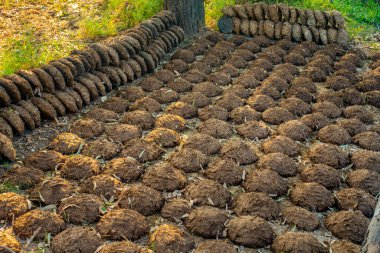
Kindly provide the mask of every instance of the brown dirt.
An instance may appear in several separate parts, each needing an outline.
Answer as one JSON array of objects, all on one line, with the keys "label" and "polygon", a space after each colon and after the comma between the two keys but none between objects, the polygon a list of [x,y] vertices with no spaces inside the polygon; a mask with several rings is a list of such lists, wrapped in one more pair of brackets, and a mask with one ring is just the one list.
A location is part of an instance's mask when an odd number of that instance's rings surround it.
[{"label": "brown dirt", "polygon": [[209,135],[219,139],[227,139],[232,136],[232,128],[227,122],[220,120],[212,118],[202,122],[198,125],[198,130],[200,133]]},{"label": "brown dirt", "polygon": [[347,210],[358,210],[362,212],[366,217],[371,218],[374,212],[374,211],[376,204],[376,199],[372,196],[363,190],[356,188],[348,188],[338,191],[336,194],[337,203],[340,209]]},{"label": "brown dirt", "polygon": [[186,120],[183,118],[179,116],[171,114],[164,114],[157,118],[157,119],[155,123],[155,126],[159,128],[165,128],[180,132],[185,130],[186,128]]},{"label": "brown dirt", "polygon": [[270,108],[264,111],[262,115],[262,119],[267,123],[275,125],[278,125],[287,121],[295,119],[295,118],[291,112],[290,112],[286,109],[282,107],[272,107],[274,108]]},{"label": "brown dirt", "polygon": [[190,183],[185,189],[184,194],[185,198],[194,202],[194,204],[201,205],[208,205],[212,206],[221,207],[225,206],[226,204],[230,202],[230,194],[227,189],[220,184],[212,180],[204,179],[206,180],[202,180]]},{"label": "brown dirt", "polygon": [[235,199],[232,206],[235,213],[240,216],[247,216],[245,215],[254,216],[258,216],[265,219],[274,219],[280,214],[280,209],[276,201],[264,193],[254,192],[247,193],[243,193],[236,198]]},{"label": "brown dirt", "polygon": [[54,139],[53,139],[49,145],[49,149],[51,149],[66,155],[73,154],[77,152],[81,146],[85,144],[85,141],[76,135],[71,133],[61,133]]},{"label": "brown dirt", "polygon": [[288,156],[284,154],[280,153],[271,153],[261,156],[257,164],[258,168],[269,169],[270,169],[276,172],[281,176],[286,177],[293,176],[297,174],[298,170],[296,162]]},{"label": "brown dirt", "polygon": [[332,124],[324,127],[318,131],[317,136],[320,141],[327,143],[339,145],[350,144],[352,140],[350,135],[349,134],[344,128],[337,125]]},{"label": "brown dirt", "polygon": [[380,136],[378,133],[370,131],[365,131],[354,136],[353,139],[354,143],[358,145],[360,147],[364,149],[375,151],[380,151]]},{"label": "brown dirt", "polygon": [[231,140],[226,142],[225,142],[220,152],[222,157],[234,160],[237,164],[242,165],[247,165],[257,161],[258,158],[253,148],[245,143],[237,140]]},{"label": "brown dirt", "polygon": [[276,238],[270,248],[276,253],[287,252],[308,252],[323,253],[327,253],[328,249],[315,238],[312,233],[302,232],[287,232]]},{"label": "brown dirt", "polygon": [[78,120],[72,124],[70,128],[70,132],[77,135],[82,138],[87,139],[91,139],[100,135],[104,132],[104,127],[101,123],[94,119],[90,118],[84,118]]},{"label": "brown dirt", "polygon": [[99,173],[100,171],[100,166],[99,162],[95,159],[81,155],[74,155],[76,156],[71,156],[66,159],[65,162],[59,170],[62,177],[67,179],[74,180],[81,180],[87,178],[88,178]]},{"label": "brown dirt", "polygon": [[288,186],[286,180],[280,176],[274,171],[269,169],[260,169],[262,170],[257,170],[250,173],[245,181],[242,185],[246,192],[263,192],[269,194],[269,195],[280,196],[286,193],[288,189]]},{"label": "brown dirt", "polygon": [[5,172],[0,178],[0,182],[5,183],[9,183],[13,185],[17,186],[22,190],[30,188],[34,186],[42,181],[44,177],[44,173],[41,170],[18,165],[15,165],[10,169]]},{"label": "brown dirt", "polygon": [[354,118],[350,119],[343,119],[338,121],[337,124],[339,126],[343,128],[352,136],[354,136],[367,130],[367,126],[359,120]]},{"label": "brown dirt", "polygon": [[113,242],[105,244],[102,245],[98,252],[100,253],[117,252],[121,252],[127,250],[127,252],[136,253],[151,253],[151,251],[149,249],[143,248],[132,242],[127,240],[123,241],[117,242]]},{"label": "brown dirt", "polygon": [[[48,211],[43,211],[38,209],[34,209],[24,214],[16,219],[13,226],[14,231],[16,235],[22,238],[28,238],[35,234],[35,238],[40,238],[40,239],[44,238],[47,233],[49,233],[53,236],[57,234],[65,228],[65,224],[64,220],[55,213]],[[39,228],[38,232],[35,231]]]},{"label": "brown dirt", "polygon": [[380,153],[373,151],[362,150],[358,150],[353,153],[351,157],[351,161],[354,165],[354,168],[359,169],[366,169],[374,171],[378,173],[380,172]]},{"label": "brown dirt", "polygon": [[101,108],[95,108],[87,113],[86,116],[86,117],[95,119],[96,120],[102,122],[111,122],[117,120],[118,118],[117,114],[113,111]]},{"label": "brown dirt", "polygon": [[220,184],[233,185],[238,185],[242,182],[243,178],[242,176],[243,174],[243,170],[235,163],[231,160],[216,159],[208,165],[208,167],[205,173],[206,178],[219,182]]},{"label": "brown dirt", "polygon": [[21,247],[20,243],[15,237],[10,229],[6,229],[8,230],[0,231],[0,241],[1,245],[6,247],[14,252],[21,252]]},{"label": "brown dirt", "polygon": [[347,176],[347,182],[349,186],[357,188],[360,188],[369,192],[374,195],[377,195],[380,191],[380,174],[376,172],[365,169],[360,169],[349,172]]},{"label": "brown dirt", "polygon": [[69,251],[73,252],[77,251],[84,252],[94,252],[102,243],[100,236],[92,228],[86,227],[70,227],[57,235],[53,238],[52,243],[52,247],[53,251],[59,253],[63,253]]},{"label": "brown dirt", "polygon": [[251,106],[246,105],[246,106],[235,108],[235,109],[231,111],[229,116],[233,123],[237,124],[241,124],[248,121],[256,121],[260,119],[260,114],[255,110],[250,107]]},{"label": "brown dirt", "polygon": [[87,179],[82,182],[80,186],[80,192],[92,194],[105,197],[107,199],[111,199],[112,197],[117,198],[121,188],[122,188],[122,184],[119,180],[112,176],[105,174],[100,174]]},{"label": "brown dirt", "polygon": [[168,192],[176,190],[181,189],[186,185],[187,180],[184,174],[179,170],[175,168],[169,163],[160,163],[153,166],[146,171],[141,181],[146,185],[155,189],[159,191],[168,191]]},{"label": "brown dirt", "polygon": [[98,197],[97,195],[89,194],[78,194],[80,195],[75,195],[68,198],[63,199],[57,210],[58,212],[66,222],[77,224],[89,224],[94,223],[99,220],[101,214],[100,211],[100,207],[102,206],[103,202],[102,198]]},{"label": "brown dirt", "polygon": [[150,187],[140,184],[135,184],[137,185],[132,185],[126,189],[122,192],[119,198],[118,205],[122,208],[128,208],[136,211],[144,215],[149,215],[159,211],[163,205],[164,200],[160,193],[154,189]]},{"label": "brown dirt", "polygon": [[215,138],[209,135],[200,133],[199,134],[195,134],[193,135],[185,142],[184,147],[196,149],[202,152],[207,155],[211,155],[216,153],[220,151],[221,146],[220,142]]},{"label": "brown dirt", "polygon": [[57,166],[58,165],[64,162],[65,158],[61,153],[51,150],[43,150],[38,152],[30,154],[30,155],[25,158],[24,162],[25,166],[32,167],[43,170],[44,171],[49,171],[54,170]]},{"label": "brown dirt", "polygon": [[149,242],[154,251],[158,253],[164,253],[189,252],[195,245],[193,239],[183,230],[176,226],[167,224],[160,225],[150,236]]},{"label": "brown dirt", "polygon": [[211,118],[217,119],[225,121],[227,120],[229,114],[227,110],[225,108],[215,105],[210,105],[198,110],[198,115],[200,120],[205,121]]},{"label": "brown dirt", "polygon": [[157,128],[153,130],[150,133],[145,136],[145,140],[149,142],[153,142],[164,148],[171,148],[176,146],[180,144],[180,135],[175,131],[170,129],[162,128]]},{"label": "brown dirt", "polygon": [[197,248],[195,249],[194,253],[202,253],[206,252],[213,253],[221,253],[219,252],[228,253],[235,253],[236,251],[234,247],[229,243],[225,241],[221,240],[208,240],[198,244]]},{"label": "brown dirt", "polygon": [[300,174],[301,179],[305,182],[316,182],[329,189],[337,187],[340,185],[340,180],[341,178],[339,172],[335,169],[327,165],[321,164],[314,164],[302,170]]},{"label": "brown dirt", "polygon": [[249,105],[254,109],[257,111],[262,112],[268,109],[268,108],[275,107],[276,105],[275,101],[270,97],[265,95],[254,95],[247,100],[248,105]]},{"label": "brown dirt", "polygon": [[16,218],[21,215],[22,215],[28,211],[29,209],[28,199],[24,196],[11,192],[7,192],[9,193],[4,193],[0,194],[0,219],[4,220],[7,219],[11,219]]},{"label": "brown dirt", "polygon": [[310,183],[301,183],[295,186],[291,191],[290,196],[290,200],[295,204],[310,210],[311,211],[323,211],[334,205],[335,201],[333,194],[324,187],[318,183],[312,182]]},{"label": "brown dirt", "polygon": [[107,238],[115,240],[120,240],[125,239],[132,240],[136,240],[148,232],[149,227],[147,221],[145,217],[139,213],[135,211],[127,209],[117,209],[111,211],[104,215],[96,225],[96,230],[103,238]]},{"label": "brown dirt", "polygon": [[289,138],[284,136],[279,135],[277,136],[276,136],[271,139],[269,139],[262,144],[262,147],[264,151],[264,153],[282,153],[289,156],[295,156],[299,154],[300,150],[298,144],[293,140]]},{"label": "brown dirt", "polygon": [[359,211],[341,211],[333,213],[328,215],[325,221],[326,227],[336,236],[341,239],[345,239],[351,241],[355,243],[362,243],[365,237],[366,232],[369,224],[369,220]]},{"label": "brown dirt", "polygon": [[310,148],[309,153],[309,157],[312,162],[317,163],[325,164],[332,167],[337,168],[341,168],[345,167],[348,163],[348,154],[342,150],[342,149],[337,146],[330,144],[317,144]]},{"label": "brown dirt", "polygon": [[209,159],[205,154],[198,150],[190,148],[184,148],[172,153],[171,158],[170,156],[169,162],[175,167],[182,170],[183,171],[188,173],[191,172],[195,172],[200,170],[206,167],[209,161]]},{"label": "brown dirt", "polygon": [[143,130],[147,130],[153,128],[155,119],[154,118],[149,112],[145,111],[136,110],[134,111],[126,112],[122,118],[120,120],[121,123],[127,124],[134,125],[141,128]]},{"label": "brown dirt", "polygon": [[297,206],[289,206],[291,207],[286,207],[282,212],[282,217],[286,223],[291,224],[289,225],[294,225],[299,229],[307,231],[313,231],[319,227],[320,223],[316,214],[305,209]]},{"label": "brown dirt", "polygon": [[256,139],[264,139],[268,137],[270,133],[269,129],[266,125],[261,122],[257,121],[248,121],[236,127],[236,129],[237,133],[244,138],[253,140]]},{"label": "brown dirt", "polygon": [[59,177],[55,177],[50,179],[49,179],[42,182],[30,190],[29,196],[30,200],[37,202],[43,203],[47,205],[54,204],[58,203],[61,199],[69,197],[75,192],[75,185],[66,180]]},{"label": "brown dirt", "polygon": [[331,248],[334,253],[360,253],[360,246],[353,243],[349,241],[345,240],[337,240],[333,242],[332,241]]},{"label": "brown dirt", "polygon": [[267,221],[259,217],[245,216],[239,216],[241,217],[231,219],[227,225],[228,230],[227,231],[228,237],[234,242],[238,244],[253,248],[259,248],[264,247],[271,244],[275,237],[274,231]]},{"label": "brown dirt", "polygon": [[278,129],[277,129],[280,134],[290,138],[296,141],[302,141],[309,137],[311,133],[311,129],[302,122],[303,121],[297,120],[290,120],[286,122],[279,125]]},{"label": "brown dirt", "polygon": [[208,207],[205,206],[196,208],[191,211],[189,215],[186,219],[185,224],[186,228],[193,233],[200,236],[204,238],[215,238],[216,236],[223,237],[223,232],[225,228],[225,224],[228,219],[227,213],[217,208],[213,207]]},{"label": "brown dirt", "polygon": [[177,221],[185,218],[186,214],[190,213],[192,209],[191,208],[189,201],[187,201],[183,199],[176,198],[171,200],[162,207],[161,212],[161,216],[169,220],[173,221]]}]

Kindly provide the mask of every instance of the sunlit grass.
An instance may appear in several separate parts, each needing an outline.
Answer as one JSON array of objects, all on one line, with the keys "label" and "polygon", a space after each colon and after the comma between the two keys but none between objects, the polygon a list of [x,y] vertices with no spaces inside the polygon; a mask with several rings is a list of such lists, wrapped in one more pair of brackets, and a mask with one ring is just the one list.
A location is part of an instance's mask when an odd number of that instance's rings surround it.
[{"label": "sunlit grass", "polygon": [[[101,6],[97,11],[89,10],[88,13],[82,13],[82,16],[87,17],[78,22],[78,29],[69,34],[64,37],[59,34],[52,38],[45,36],[37,36],[38,31],[27,26],[22,28],[22,33],[17,34],[17,37],[12,37],[1,41],[0,56],[0,76],[11,74],[22,68],[32,68],[48,62],[48,61],[66,56],[73,49],[82,47],[85,42],[90,42],[100,38],[115,35],[122,30],[129,28],[152,16],[163,8],[163,0],[146,1],[144,0],[133,0],[129,1],[121,0],[96,0],[96,2],[102,2]],[[65,17],[69,15],[67,8],[68,4],[75,4],[75,1],[57,0],[39,0],[37,4],[43,4],[48,5],[57,12],[60,16]],[[4,6],[9,8],[16,7],[20,5],[19,1],[15,0],[4,0]],[[22,4],[32,3],[37,1],[31,0],[25,0]]]},{"label": "sunlit grass", "polygon": [[30,30],[19,34],[18,39],[10,38],[5,41],[4,46],[0,52],[0,75],[9,75],[20,69],[28,69],[40,65],[68,54],[73,49],[81,45],[82,44],[74,41],[72,43],[63,41],[55,38],[37,39],[34,31]]},{"label": "sunlit grass", "polygon": [[100,11],[94,15],[83,20],[79,24],[78,37],[84,39],[109,36],[117,34],[120,31],[133,26],[146,19],[152,16],[163,8],[163,0],[145,1],[147,0],[135,0],[127,2],[124,0],[107,0]]}]

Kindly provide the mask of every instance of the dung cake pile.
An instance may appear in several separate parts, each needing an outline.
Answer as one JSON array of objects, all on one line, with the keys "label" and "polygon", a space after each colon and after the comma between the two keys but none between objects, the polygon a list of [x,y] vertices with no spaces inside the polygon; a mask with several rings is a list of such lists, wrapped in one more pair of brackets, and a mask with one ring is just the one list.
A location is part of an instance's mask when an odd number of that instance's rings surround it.
[{"label": "dung cake pile", "polygon": [[[11,141],[14,135],[23,135],[26,130],[32,130],[40,126],[43,119],[51,120],[69,113],[77,113],[82,108],[99,97],[104,96],[112,90],[130,83],[148,73],[152,74],[166,54],[184,40],[183,30],[178,26],[174,14],[168,11],[162,11],[153,17],[113,38],[98,43],[94,43],[81,50],[74,50],[69,57],[53,61],[38,68],[27,70],[21,70],[14,74],[0,78],[0,127],[1,139],[8,137]],[[12,156],[0,153],[8,158],[14,160]]]},{"label": "dung cake pile", "polygon": [[[57,134],[45,149],[32,152],[22,159],[22,163],[13,164],[1,177],[1,183],[18,186],[21,191],[0,194],[0,219],[6,223],[8,230],[0,232],[0,245],[6,245],[14,251],[31,250],[47,235],[51,236],[50,251],[55,252],[114,252],[122,249],[137,252],[251,252],[258,249],[262,252],[359,252],[380,191],[380,141],[378,92],[379,80],[378,56],[367,58],[363,51],[353,48],[347,50],[337,44],[321,45],[307,41],[296,43],[286,40],[272,40],[264,36],[256,36],[252,39],[239,35],[226,36],[215,32],[208,32],[176,51],[162,68],[127,87],[122,87],[111,97],[72,122],[68,131]],[[26,242],[34,233],[34,241],[26,250]]]},{"label": "dung cake pile", "polygon": [[232,28],[234,33],[239,34],[243,34],[249,36],[264,35],[271,39],[285,39],[292,40],[296,42],[305,41],[313,41],[322,44],[337,43],[346,46],[348,43],[348,35],[345,29],[345,23],[344,19],[339,12],[335,11],[330,12],[317,10],[302,9],[288,6],[284,4],[274,4],[268,5],[264,3],[257,3],[251,4],[247,3],[242,5],[228,6],[223,8],[223,14],[227,17],[232,17]]}]

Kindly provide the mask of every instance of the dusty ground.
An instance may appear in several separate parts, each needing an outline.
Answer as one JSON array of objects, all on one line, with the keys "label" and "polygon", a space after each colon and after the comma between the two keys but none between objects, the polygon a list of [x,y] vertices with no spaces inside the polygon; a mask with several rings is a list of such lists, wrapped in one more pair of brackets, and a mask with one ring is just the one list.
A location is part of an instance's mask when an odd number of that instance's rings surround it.
[{"label": "dusty ground", "polygon": [[[378,151],[378,147],[365,147],[357,141],[358,127],[350,134],[341,126],[337,135],[329,129],[327,135],[312,125],[321,124],[323,120],[306,123],[305,117],[318,111],[324,115],[325,125],[336,126],[342,119],[360,117],[359,123],[362,131],[371,129],[380,123],[380,110],[363,99],[364,93],[357,90],[355,85],[349,82],[347,87],[336,88],[336,96],[329,96],[324,93],[330,85],[341,85],[343,81],[332,82],[302,81],[298,85],[307,87],[298,93],[305,101],[296,100],[298,104],[294,106],[290,103],[291,91],[296,88],[294,78],[306,75],[307,65],[320,54],[325,55],[334,52],[339,54],[331,63],[331,70],[327,76],[334,76],[338,69],[351,68],[352,58],[342,56],[351,53],[333,49],[304,44],[282,51],[280,43],[255,38],[256,45],[239,36],[226,37],[214,34],[206,40],[195,40],[188,49],[180,51],[173,56],[188,62],[170,62],[165,68],[174,73],[177,81],[189,80],[187,89],[183,89],[172,80],[154,86],[151,77],[140,80],[130,85],[134,87],[144,86],[145,91],[133,92],[142,96],[137,101],[121,91],[115,91],[78,115],[61,118],[55,123],[49,123],[24,137],[15,140],[19,161],[39,150],[44,150],[59,133],[68,131],[78,119],[86,119],[86,113],[107,106],[103,103],[113,97],[120,97],[129,101],[130,111],[117,114],[117,119],[98,124],[107,128],[124,124],[142,126],[136,121],[128,120],[126,115],[135,110],[148,111],[153,117],[153,124],[144,128],[140,137],[120,143],[116,139],[122,135],[113,135],[113,130],[84,140],[87,145],[81,146],[78,153],[98,159],[102,169],[93,173],[105,176],[105,168],[113,158],[131,156],[141,162],[144,173],[128,182],[113,174],[118,186],[111,193],[112,199],[103,204],[102,212],[97,213],[97,208],[86,211],[87,215],[95,214],[95,218],[85,226],[95,228],[102,236],[94,245],[121,240],[126,237],[143,247],[149,247],[157,252],[189,252],[194,248],[201,252],[201,244],[206,238],[224,240],[239,252],[278,252],[282,251],[280,238],[287,232],[309,231],[318,241],[307,241],[295,247],[302,252],[312,251],[317,252],[347,252],[350,247],[357,253],[359,246],[338,239],[346,239],[358,245],[364,240],[362,233],[369,221],[362,213],[371,218],[371,208],[380,189],[378,183],[367,179],[355,179],[358,163],[350,157],[360,150],[367,152],[371,149]],[[82,203],[63,204],[65,198],[55,203],[47,203],[47,196],[41,198],[49,180],[64,177],[75,187],[74,193],[80,191],[87,177],[78,179],[67,171],[75,166],[57,164],[56,168],[50,168],[42,183],[22,193],[34,202],[32,209],[56,209],[69,227],[78,226],[63,210],[73,209],[72,216],[83,213],[80,209],[72,208]],[[368,201],[363,204],[364,208],[354,214],[349,226],[342,228],[332,223],[340,217],[333,217],[326,221],[331,214],[346,215],[340,212],[348,208],[335,198],[343,189],[362,188]],[[104,213],[110,214],[127,207],[140,212],[148,219],[138,216],[135,231],[142,231],[138,236],[129,231],[120,231],[112,236],[103,234],[108,221]],[[48,217],[39,225],[52,235],[48,241],[36,238],[26,249],[25,235],[21,241],[25,251],[59,249],[65,240],[64,235],[53,236],[53,230],[45,222],[54,218]],[[159,117],[169,113],[180,115],[187,128],[181,130],[177,124],[169,134],[162,138],[165,132],[156,132]],[[106,157],[98,149],[100,145],[89,148],[92,141],[107,139],[121,151]],[[275,67],[284,62],[292,52],[305,61],[298,66],[272,71],[272,64],[261,59],[270,59]],[[358,60],[355,76],[360,79],[370,68],[371,61]],[[209,120],[204,110],[210,104],[219,106],[218,121]],[[346,108],[357,103],[369,118],[349,115]],[[261,109],[254,101],[264,94],[273,98],[270,106]],[[258,215],[266,220],[249,220],[256,225],[246,228],[243,224],[247,221],[236,219],[245,215]],[[275,151],[280,153],[280,165],[266,164],[264,158]],[[177,92],[178,96],[166,99],[154,93],[162,87],[170,87],[173,91],[164,90],[163,94]],[[189,147],[203,152],[183,160],[184,155],[178,152]],[[167,210],[174,199],[182,203],[177,217]],[[284,135],[291,137],[284,146],[271,146],[272,140]],[[326,148],[316,149],[322,143],[333,143],[329,146],[341,153],[341,159],[336,162],[337,153]],[[132,189],[142,185],[152,187],[138,195],[134,195]],[[326,170],[305,170],[317,163],[328,165]],[[298,217],[293,217],[294,212],[287,208],[296,206],[302,207]],[[283,124],[296,119],[300,128],[292,128]],[[198,208],[211,206],[216,213],[203,217],[208,212]],[[340,99],[345,92],[356,90],[356,96],[346,96],[344,101]],[[249,197],[251,192],[263,202],[254,204]],[[241,147],[227,148],[230,141],[237,141]],[[163,224],[174,225],[186,232],[166,228]],[[216,85],[201,87],[199,83],[210,81]],[[16,219],[18,226],[29,227],[20,219]],[[208,134],[195,141],[193,137],[200,133]],[[177,101],[185,101],[184,107],[175,107]],[[374,179],[380,177],[378,173],[369,169]],[[199,51],[203,42],[212,46]],[[337,251],[337,241],[342,244],[343,251]],[[222,159],[228,166],[219,166],[218,159]],[[152,155],[154,150],[162,150],[161,155]],[[152,74],[155,82],[163,76]],[[102,121],[98,113],[91,118]],[[69,153],[65,162],[76,156]],[[270,114],[273,106],[278,106],[274,114]],[[161,168],[162,162],[173,166]],[[139,140],[147,140],[139,148]],[[171,157],[179,153],[177,162]],[[181,73],[181,66],[190,68]],[[55,146],[57,150],[63,152],[62,146]],[[84,171],[84,167],[78,167],[78,173]],[[299,238],[285,240],[287,244]],[[201,162],[203,155],[209,162]],[[211,74],[206,72],[207,67],[211,67]],[[95,192],[96,184],[93,190],[95,195],[105,195]],[[140,200],[135,204],[131,204],[135,198]],[[363,207],[354,204],[354,210]],[[77,242],[76,247],[86,247]],[[355,56],[361,55],[356,51],[352,51]],[[251,53],[240,49],[249,48]],[[287,75],[292,71],[301,73]],[[310,185],[304,182],[317,182]],[[58,143],[66,145],[65,140]],[[255,239],[259,234],[264,237]],[[18,228],[16,234],[22,234]],[[247,128],[251,122],[253,127]]]}]

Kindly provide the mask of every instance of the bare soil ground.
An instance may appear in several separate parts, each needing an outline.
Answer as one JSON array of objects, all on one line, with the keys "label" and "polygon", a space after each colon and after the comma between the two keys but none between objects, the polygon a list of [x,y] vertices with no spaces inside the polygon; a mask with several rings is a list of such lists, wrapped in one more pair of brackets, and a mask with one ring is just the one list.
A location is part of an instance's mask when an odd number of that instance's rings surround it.
[{"label": "bare soil ground", "polygon": [[[272,41],[260,36],[250,39],[240,36],[225,36],[212,31],[180,47],[156,73],[111,93],[77,115],[60,118],[14,141],[18,154],[18,163],[8,167],[2,176],[2,182],[23,185],[19,194],[0,194],[0,219],[8,230],[0,231],[0,238],[12,250],[65,252],[79,249],[83,252],[107,252],[123,247],[142,252],[192,252],[259,252],[358,252],[380,191],[379,150],[378,142],[380,118],[378,86],[378,68],[374,60],[368,60],[359,49],[344,50],[334,45],[321,47],[311,43],[296,44],[284,41]],[[128,101],[128,110],[120,112],[120,101]],[[364,84],[362,80],[373,81],[371,86]],[[30,175],[21,181],[21,176]]]}]

